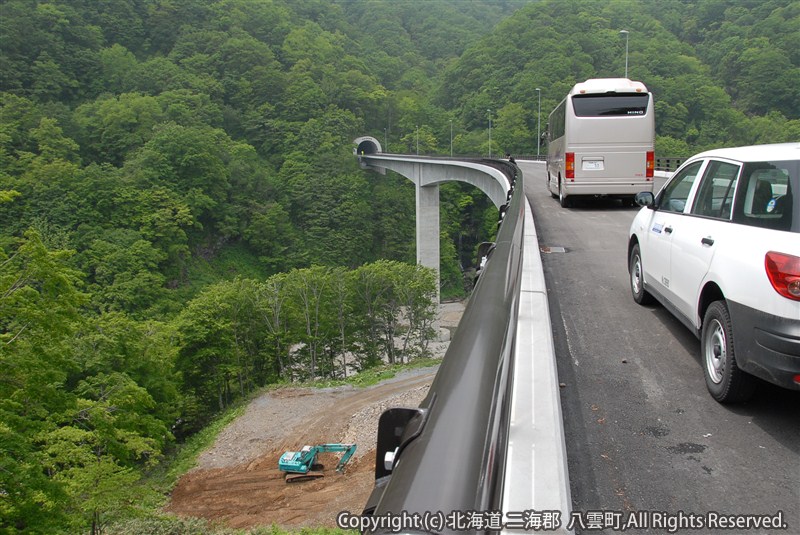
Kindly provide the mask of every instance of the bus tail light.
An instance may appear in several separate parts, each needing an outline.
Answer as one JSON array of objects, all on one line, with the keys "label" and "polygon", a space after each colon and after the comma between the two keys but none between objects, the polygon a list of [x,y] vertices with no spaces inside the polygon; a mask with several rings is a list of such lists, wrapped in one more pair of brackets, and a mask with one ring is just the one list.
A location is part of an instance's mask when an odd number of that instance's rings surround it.
[{"label": "bus tail light", "polygon": [[773,251],[768,251],[765,256],[765,269],[768,277],[774,289],[781,295],[789,299],[800,301],[800,257]]},{"label": "bus tail light", "polygon": [[647,151],[646,156],[646,178],[653,180],[654,175],[654,168],[655,164],[654,151]]},{"label": "bus tail light", "polygon": [[566,160],[565,161],[565,175],[567,179],[574,180],[575,178],[575,152],[567,152],[565,155]]}]

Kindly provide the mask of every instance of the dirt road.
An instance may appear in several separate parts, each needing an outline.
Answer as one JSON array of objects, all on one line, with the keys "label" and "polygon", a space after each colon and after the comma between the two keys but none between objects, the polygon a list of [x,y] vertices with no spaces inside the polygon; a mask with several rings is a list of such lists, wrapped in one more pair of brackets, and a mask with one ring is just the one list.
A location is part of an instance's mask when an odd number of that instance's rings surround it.
[{"label": "dirt road", "polygon": [[[349,387],[322,389],[290,388],[274,391],[252,402],[246,412],[220,434],[214,446],[200,457],[197,467],[182,477],[174,490],[167,510],[181,516],[192,516],[222,522],[235,529],[275,524],[284,528],[315,527],[335,527],[336,514],[342,511],[361,512],[372,489],[374,478],[374,453],[378,418],[382,411],[393,406],[417,407],[426,393],[435,373],[435,368],[407,372],[376,386],[360,389]],[[335,454],[322,454],[319,459],[324,465],[325,477],[318,480],[287,484],[277,466],[278,459],[285,450],[297,451],[303,446],[330,442],[357,443],[357,452],[342,475],[334,471],[339,457]]]}]

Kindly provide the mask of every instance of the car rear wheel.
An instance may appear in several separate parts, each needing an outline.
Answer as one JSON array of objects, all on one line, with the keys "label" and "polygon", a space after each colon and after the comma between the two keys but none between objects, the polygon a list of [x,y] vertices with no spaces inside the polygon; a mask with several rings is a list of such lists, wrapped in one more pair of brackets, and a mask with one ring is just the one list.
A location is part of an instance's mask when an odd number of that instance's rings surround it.
[{"label": "car rear wheel", "polygon": [[630,252],[629,262],[630,282],[632,297],[637,304],[644,305],[651,304],[654,300],[652,296],[644,289],[643,282],[643,267],[639,245],[635,244]]},{"label": "car rear wheel", "polygon": [[720,300],[710,304],[705,314],[702,328],[701,341],[701,353],[705,379],[707,387],[713,398],[722,403],[733,403],[746,401],[752,396],[756,385],[755,378],[739,369],[736,361],[734,339],[729,312],[725,301]]}]

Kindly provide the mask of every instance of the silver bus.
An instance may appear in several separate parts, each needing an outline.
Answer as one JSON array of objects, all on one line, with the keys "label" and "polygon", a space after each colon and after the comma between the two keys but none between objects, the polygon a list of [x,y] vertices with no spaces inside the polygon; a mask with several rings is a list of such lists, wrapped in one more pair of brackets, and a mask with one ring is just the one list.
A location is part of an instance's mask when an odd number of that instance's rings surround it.
[{"label": "silver bus", "polygon": [[569,93],[550,114],[546,136],[548,145],[547,164],[547,187],[553,197],[560,200],[561,206],[568,207],[575,196],[606,196],[619,198],[632,205],[636,193],[653,190],[655,125],[652,95],[643,83],[625,78],[590,79],[575,85]]}]

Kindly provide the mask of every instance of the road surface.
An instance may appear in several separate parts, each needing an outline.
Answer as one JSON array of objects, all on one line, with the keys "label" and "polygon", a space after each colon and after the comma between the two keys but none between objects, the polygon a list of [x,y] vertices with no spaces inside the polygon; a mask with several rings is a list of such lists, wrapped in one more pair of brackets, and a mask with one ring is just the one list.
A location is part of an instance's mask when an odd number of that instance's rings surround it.
[{"label": "road surface", "polygon": [[[520,162],[541,246],[555,252],[542,254],[558,363],[573,505],[584,521],[595,511],[617,512],[654,511],[675,515],[718,513],[726,515],[776,515],[782,511],[787,528],[783,533],[800,534],[800,394],[764,384],[751,403],[737,406],[721,406],[707,394],[699,358],[699,340],[661,306],[644,307],[634,304],[630,295],[626,260],[628,228],[638,208],[624,208],[618,201],[602,200],[578,201],[573,209],[563,209],[546,189],[543,165]],[[773,533],[777,531],[735,529],[724,533]],[[666,534],[666,528],[633,531]],[[603,532],[587,529],[584,533]]]}]

